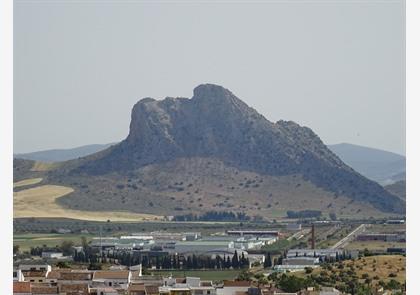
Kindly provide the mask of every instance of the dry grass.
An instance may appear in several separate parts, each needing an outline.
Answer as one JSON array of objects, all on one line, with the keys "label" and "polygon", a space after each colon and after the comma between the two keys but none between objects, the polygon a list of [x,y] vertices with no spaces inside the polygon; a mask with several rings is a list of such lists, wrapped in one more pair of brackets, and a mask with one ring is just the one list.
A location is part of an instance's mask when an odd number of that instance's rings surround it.
[{"label": "dry grass", "polygon": [[[379,255],[377,256],[372,256],[359,258],[354,261],[348,260],[343,262],[344,267],[343,270],[345,271],[349,269],[354,268],[356,274],[359,279],[363,281],[363,275],[366,274],[373,280],[373,285],[375,285],[381,280],[386,282],[392,279],[399,281],[400,283],[404,283],[406,279],[406,273],[405,269],[406,265],[406,257],[399,255]],[[336,274],[340,272],[340,269],[336,266],[339,264],[335,264],[332,271],[326,271],[329,273],[335,272]],[[318,268],[313,271],[314,274],[318,274],[324,269]],[[397,277],[390,277],[390,274],[395,274]]]},{"label": "dry grass", "polygon": [[271,220],[285,217],[288,210],[299,210],[310,209],[323,211],[327,216],[329,212],[335,212],[338,217],[349,218],[366,218],[373,217],[378,218],[389,215],[379,211],[369,204],[354,201],[346,197],[335,195],[316,186],[299,175],[276,176],[262,175],[252,172],[240,170],[230,166],[217,159],[199,157],[186,159],[180,158],[164,163],[149,165],[131,172],[130,176],[114,173],[86,177],[74,175],[60,176],[55,180],[68,185],[78,184],[75,188],[77,193],[61,198],[59,202],[65,206],[77,210],[81,208],[93,211],[123,210],[161,215],[202,214],[209,210],[244,212],[250,216],[259,215]]},{"label": "dry grass", "polygon": [[29,178],[31,179],[26,179],[16,182],[13,184],[13,188],[16,188],[31,185],[36,184],[42,181],[44,179],[42,178]]},{"label": "dry grass", "polygon": [[[380,255],[378,256],[364,257],[354,262],[356,269],[356,274],[360,277],[366,273],[372,278],[376,276],[385,281],[392,279],[389,276],[392,272],[398,276],[392,278],[402,283],[406,281],[406,273],[405,269],[406,263],[406,257],[399,255]],[[348,262],[347,265],[348,265],[352,262]]]},{"label": "dry grass", "polygon": [[406,243],[402,242],[395,242],[375,241],[353,241],[347,245],[345,249],[352,250],[359,250],[361,251],[365,249],[372,250],[385,250],[388,248],[404,248],[406,247]]},{"label": "dry grass", "polygon": [[75,219],[95,221],[105,221],[109,220],[114,221],[133,221],[162,219],[163,217],[149,214],[144,214],[116,211],[87,211],[68,209],[62,207],[56,203],[56,199],[69,194],[73,192],[73,189],[69,187],[53,185],[43,185],[37,187],[24,190],[14,193],[14,218],[33,217],[55,217]]},{"label": "dry grass", "polygon": [[36,161],[33,166],[30,170],[30,171],[39,172],[49,171],[57,168],[62,164],[58,162],[48,163],[40,162]]}]

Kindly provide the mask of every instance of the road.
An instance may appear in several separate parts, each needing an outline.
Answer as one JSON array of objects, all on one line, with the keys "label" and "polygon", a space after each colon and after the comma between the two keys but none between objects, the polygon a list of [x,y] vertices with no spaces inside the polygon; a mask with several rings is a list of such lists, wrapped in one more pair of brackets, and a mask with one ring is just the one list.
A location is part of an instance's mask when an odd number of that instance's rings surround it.
[{"label": "road", "polygon": [[302,238],[312,230],[308,229],[304,229],[302,230],[297,232],[291,236],[287,238],[287,241],[291,241],[294,238],[296,238],[296,240],[300,240]]},{"label": "road", "polygon": [[350,242],[359,234],[365,231],[365,230],[367,226],[366,224],[362,224],[359,226],[345,237],[339,241],[329,249],[334,249],[343,248]]}]

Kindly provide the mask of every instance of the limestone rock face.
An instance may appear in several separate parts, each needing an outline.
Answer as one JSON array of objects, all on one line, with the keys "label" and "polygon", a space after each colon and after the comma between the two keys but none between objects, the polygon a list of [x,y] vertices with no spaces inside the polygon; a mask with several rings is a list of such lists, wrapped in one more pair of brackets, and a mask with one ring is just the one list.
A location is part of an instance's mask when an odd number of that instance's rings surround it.
[{"label": "limestone rock face", "polygon": [[122,173],[149,165],[167,162],[179,158],[214,158],[240,170],[250,171],[265,175],[281,176],[286,175],[301,175],[317,186],[340,195],[344,195],[359,201],[365,201],[384,211],[402,213],[405,205],[402,201],[385,190],[379,185],[362,176],[343,163],[337,156],[326,147],[318,136],[309,128],[300,126],[293,122],[279,121],[275,123],[269,121],[225,88],[210,84],[196,86],[192,99],[168,97],[160,101],[150,98],[143,99],[134,105],[132,111],[129,135],[120,143],[100,153],[85,158],[70,172],[94,175],[99,175],[113,172]]}]

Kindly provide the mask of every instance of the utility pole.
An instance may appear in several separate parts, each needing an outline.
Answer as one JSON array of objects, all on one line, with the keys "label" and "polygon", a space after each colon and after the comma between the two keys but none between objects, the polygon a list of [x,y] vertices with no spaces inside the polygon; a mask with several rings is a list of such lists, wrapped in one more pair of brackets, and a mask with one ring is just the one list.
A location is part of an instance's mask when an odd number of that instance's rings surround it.
[{"label": "utility pole", "polygon": [[315,227],[314,223],[312,223],[311,238],[311,247],[314,251],[315,247]]},{"label": "utility pole", "polygon": [[100,259],[101,263],[102,263],[102,225],[99,226],[100,236],[100,257],[101,261]]}]

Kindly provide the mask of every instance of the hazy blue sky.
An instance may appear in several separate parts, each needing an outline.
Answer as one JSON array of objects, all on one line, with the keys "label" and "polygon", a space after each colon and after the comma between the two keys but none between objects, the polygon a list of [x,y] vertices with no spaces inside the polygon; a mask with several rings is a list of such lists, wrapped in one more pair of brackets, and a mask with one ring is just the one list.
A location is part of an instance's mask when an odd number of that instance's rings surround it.
[{"label": "hazy blue sky", "polygon": [[405,154],[404,51],[404,17],[403,2],[391,0],[379,1],[271,1],[263,3],[237,2],[223,3],[219,1],[194,3],[186,1],[175,3],[155,1],[14,1],[14,152],[25,152],[53,148],[64,148],[93,143],[105,143],[119,141],[127,136],[132,104],[144,97],[163,98],[167,96],[191,97],[193,88],[202,82],[223,85],[270,120],[291,120],[311,128],[328,144],[346,142],[379,148]]}]

